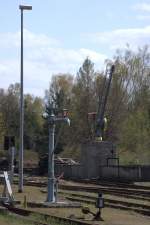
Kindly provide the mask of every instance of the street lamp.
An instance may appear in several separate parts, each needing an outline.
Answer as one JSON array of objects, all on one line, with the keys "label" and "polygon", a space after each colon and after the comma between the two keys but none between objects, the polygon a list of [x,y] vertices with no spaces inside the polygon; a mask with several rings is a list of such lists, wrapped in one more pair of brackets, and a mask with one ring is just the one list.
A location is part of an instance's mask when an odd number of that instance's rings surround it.
[{"label": "street lamp", "polygon": [[19,9],[21,10],[21,62],[20,79],[20,135],[19,158],[19,183],[18,192],[23,192],[23,148],[24,144],[23,146],[24,127],[24,107],[23,90],[23,10],[32,10],[32,6],[23,5],[19,5]]}]

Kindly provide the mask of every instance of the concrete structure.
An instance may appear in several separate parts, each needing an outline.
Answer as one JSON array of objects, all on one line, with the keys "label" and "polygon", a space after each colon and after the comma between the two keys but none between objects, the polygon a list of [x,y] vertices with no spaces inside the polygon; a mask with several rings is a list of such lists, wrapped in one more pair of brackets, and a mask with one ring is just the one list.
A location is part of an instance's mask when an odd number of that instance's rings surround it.
[{"label": "concrete structure", "polygon": [[129,182],[139,181],[150,181],[150,166],[125,166],[99,166],[99,168],[96,172],[97,177],[95,176],[91,177],[87,177],[87,172],[84,167],[84,166],[80,164],[76,165],[62,165],[57,164],[55,167],[55,175],[58,176],[63,173],[63,177],[66,179],[80,180],[96,178],[99,180],[119,181],[125,181]]},{"label": "concrete structure", "polygon": [[[98,170],[96,172],[97,177],[95,176],[88,178],[89,179],[96,178],[100,180],[119,181],[123,181],[127,182],[141,181],[150,181],[150,166],[134,165],[136,166],[99,166]],[[62,176],[66,179],[81,180],[87,179],[87,172],[84,167],[84,166],[80,164],[76,165],[62,165],[57,164],[55,167],[55,175],[58,176],[63,172],[64,175]]]},{"label": "concrete structure", "polygon": [[150,166],[138,165],[135,165],[131,166],[100,166],[99,171],[100,180],[101,179],[113,180],[126,181],[150,181]]},{"label": "concrete structure", "polygon": [[[88,141],[90,142],[87,142],[82,145],[81,156],[81,164],[85,166],[83,166],[83,171],[85,178],[89,178],[87,179],[94,178],[98,178],[99,176],[99,166],[106,166],[108,163],[108,158],[110,164],[110,160],[114,160],[112,159],[116,157],[116,152],[114,147],[112,143],[111,142],[101,141],[92,141],[94,142]],[[111,162],[111,164],[116,164],[116,162]]]},{"label": "concrete structure", "polygon": [[55,175],[56,177],[61,175],[63,172],[63,178],[68,179],[78,180],[79,179],[85,179],[84,169],[83,165],[80,164],[76,165],[72,165],[60,164],[56,164],[55,167]]},{"label": "concrete structure", "polygon": [[75,165],[59,164],[55,165],[55,171],[58,176],[62,173],[64,174],[64,178],[69,179],[79,180],[88,179],[110,180],[123,181],[150,181],[150,167],[148,164],[147,166],[137,165],[129,166],[131,165],[119,165],[119,160],[116,156],[116,150],[112,143],[110,142],[103,141],[99,142],[98,141],[90,142],[91,141],[87,142],[82,145],[81,154],[81,158],[80,163]]}]

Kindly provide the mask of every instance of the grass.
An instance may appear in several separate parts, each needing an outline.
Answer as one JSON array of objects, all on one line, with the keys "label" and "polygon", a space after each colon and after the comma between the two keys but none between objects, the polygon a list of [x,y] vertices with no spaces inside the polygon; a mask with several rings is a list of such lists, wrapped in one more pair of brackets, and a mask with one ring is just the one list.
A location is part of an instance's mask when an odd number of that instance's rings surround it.
[{"label": "grass", "polygon": [[[103,209],[102,210],[102,216],[104,220],[104,221],[99,224],[104,225],[142,225],[149,225],[149,217],[143,216],[139,214],[132,212],[126,211],[110,208],[105,208]],[[18,193],[18,186],[13,185],[13,190],[14,196],[16,200],[21,200],[22,203],[21,203],[20,207],[23,207],[24,194],[27,198],[28,203],[30,201],[40,202],[46,200],[46,193],[42,193],[41,190],[46,189],[44,188],[24,186],[24,192],[22,193]],[[80,208],[30,208],[28,207],[29,210],[33,210],[37,212],[64,217],[68,218],[69,217],[75,217],[77,218],[85,216],[82,213]],[[18,222],[18,218],[14,219],[8,216],[4,216],[0,214],[0,225],[26,225],[26,223],[24,222]],[[43,218],[40,214],[38,217],[33,213],[30,218],[33,220],[43,221]],[[91,205],[83,204],[84,206],[88,206],[92,212],[96,212],[97,210],[94,205]],[[48,221],[50,219],[49,218],[44,222],[48,223],[48,222],[52,225],[56,224],[58,223],[52,220]],[[92,215],[85,215],[86,220],[92,219]],[[64,196],[60,195],[59,195],[61,199]],[[91,194],[95,196],[95,194],[91,193]],[[29,221],[27,225],[30,225]],[[58,224],[62,224],[59,221]]]},{"label": "grass", "polygon": [[0,213],[0,225],[34,225],[34,223],[32,222],[27,221],[22,218],[18,218],[18,217],[14,215],[10,215],[6,213]]},{"label": "grass", "polygon": [[0,159],[4,158],[3,157],[7,158],[8,156],[8,151],[4,150],[0,150]]},{"label": "grass", "polygon": [[[28,167],[31,168],[36,167],[38,166],[39,158],[38,153],[36,151],[30,150],[26,150],[25,148],[24,153],[24,167]],[[6,158],[7,160],[11,157],[10,156],[8,152],[8,150],[0,150],[0,164],[3,160],[3,158]],[[18,163],[19,160],[18,159],[19,155],[18,157],[18,150],[15,155],[15,157]]]},{"label": "grass", "polygon": [[34,166],[38,165],[39,157],[38,158],[38,153],[36,151],[30,150],[24,150],[24,166],[27,167],[32,167],[32,165],[36,165]]},{"label": "grass", "polygon": [[[41,215],[37,216],[37,215],[35,216],[31,214],[31,216],[26,217],[28,218],[24,218],[21,216],[17,216],[13,214],[7,213],[7,212],[5,213],[0,213],[0,225],[35,225],[35,224],[37,225],[39,221],[40,222],[43,223],[47,223],[53,225],[67,225],[67,224],[69,225],[69,223],[65,222],[56,221],[56,220],[48,218],[43,217],[45,216],[39,216]],[[38,221],[36,222],[34,221]],[[71,224],[73,225],[73,223]]]}]

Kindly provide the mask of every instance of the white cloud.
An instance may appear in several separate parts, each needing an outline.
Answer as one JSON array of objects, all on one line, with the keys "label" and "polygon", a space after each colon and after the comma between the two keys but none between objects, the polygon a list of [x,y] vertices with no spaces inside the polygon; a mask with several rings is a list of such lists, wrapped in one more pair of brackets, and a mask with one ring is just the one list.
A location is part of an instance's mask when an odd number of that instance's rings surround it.
[{"label": "white cloud", "polygon": [[142,21],[146,20],[150,20],[150,15],[137,15],[136,17],[137,19]]},{"label": "white cloud", "polygon": [[138,3],[132,6],[132,9],[138,12],[139,13],[141,13],[136,16],[137,19],[143,21],[150,20],[150,14],[149,16],[150,10],[150,3],[144,2],[141,3]]},{"label": "white cloud", "polygon": [[[79,49],[67,49],[60,46],[60,41],[54,39],[42,34],[37,35],[27,30],[24,30],[24,89],[26,94],[28,92],[37,95],[44,95],[44,89],[48,88],[50,79],[52,74],[63,73],[76,73],[85,58],[89,56],[91,60],[95,63],[96,68],[100,68],[106,58],[106,55],[87,49],[83,48]],[[7,88],[10,83],[20,82],[20,57],[18,53],[20,50],[20,32],[0,34],[0,47],[4,50],[0,52],[0,65],[0,82],[2,88]]]},{"label": "white cloud", "polygon": [[[24,46],[30,48],[40,47],[51,46],[56,46],[60,44],[60,41],[56,40],[58,39],[48,37],[44,34],[38,34],[38,35],[33,33],[26,29],[25,28],[23,32],[24,40]],[[15,33],[9,33],[11,32],[5,33],[0,33],[0,47],[6,48],[19,47],[20,45],[20,31],[19,31]]]},{"label": "white cloud", "polygon": [[104,32],[97,33],[88,35],[90,40],[91,39],[94,42],[101,44],[106,44],[110,49],[125,48],[127,43],[131,46],[129,47],[136,48],[140,46],[147,45],[149,45],[150,43],[150,26],[146,26],[148,27],[140,28],[135,28],[121,29],[117,29],[112,31]]},{"label": "white cloud", "polygon": [[133,6],[133,9],[136,10],[146,12],[150,12],[150,3],[146,3],[142,2],[144,3],[138,3]]},{"label": "white cloud", "polygon": [[77,66],[78,65],[88,56],[96,64],[102,64],[106,57],[106,55],[87,49],[82,48],[77,50],[72,49],[56,48],[47,48],[46,50],[44,49],[34,49],[31,54],[29,51],[27,57],[30,61],[31,60],[38,62],[42,62],[41,61],[45,64],[47,64],[47,67],[50,68],[62,69],[63,71],[61,72],[67,71],[71,72],[75,71],[75,68],[78,69]]}]

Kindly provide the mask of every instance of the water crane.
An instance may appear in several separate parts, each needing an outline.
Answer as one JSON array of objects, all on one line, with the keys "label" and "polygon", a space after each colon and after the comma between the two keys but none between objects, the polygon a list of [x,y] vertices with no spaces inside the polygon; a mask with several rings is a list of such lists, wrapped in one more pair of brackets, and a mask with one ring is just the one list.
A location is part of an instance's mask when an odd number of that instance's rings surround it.
[{"label": "water crane", "polygon": [[101,140],[102,140],[103,136],[103,133],[106,122],[106,118],[104,116],[106,108],[107,101],[110,89],[110,85],[112,80],[113,72],[114,74],[115,66],[113,65],[109,66],[107,66],[106,71],[106,75],[104,79],[102,90],[102,95],[100,97],[99,101],[99,105],[97,114],[96,118],[95,135],[95,137]]},{"label": "water crane", "polygon": [[105,118],[105,113],[108,97],[113,74],[115,69],[115,66],[113,65],[107,65],[106,70],[106,75],[105,75],[102,87],[102,89],[101,93],[102,93],[99,98],[99,101],[97,113],[95,112],[88,113],[88,116],[93,118],[94,122],[95,122],[94,131],[94,138],[97,140],[103,140],[104,131],[107,121],[106,116]]}]

